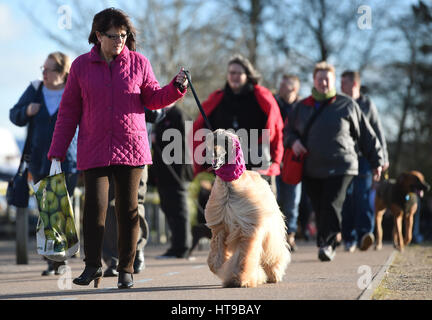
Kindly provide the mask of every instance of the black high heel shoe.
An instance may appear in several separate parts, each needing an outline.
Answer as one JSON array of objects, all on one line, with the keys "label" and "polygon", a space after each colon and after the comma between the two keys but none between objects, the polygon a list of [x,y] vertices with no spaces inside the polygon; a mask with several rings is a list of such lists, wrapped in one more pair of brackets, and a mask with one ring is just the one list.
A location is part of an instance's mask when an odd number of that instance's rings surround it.
[{"label": "black high heel shoe", "polygon": [[128,289],[133,287],[133,274],[121,271],[119,273],[118,280],[118,284],[117,284],[119,289]]},{"label": "black high heel shoe", "polygon": [[102,268],[90,267],[86,266],[83,272],[79,277],[74,279],[73,283],[77,285],[81,285],[85,286],[89,285],[91,281],[94,281],[94,288],[98,288],[100,282],[103,274],[102,272]]}]

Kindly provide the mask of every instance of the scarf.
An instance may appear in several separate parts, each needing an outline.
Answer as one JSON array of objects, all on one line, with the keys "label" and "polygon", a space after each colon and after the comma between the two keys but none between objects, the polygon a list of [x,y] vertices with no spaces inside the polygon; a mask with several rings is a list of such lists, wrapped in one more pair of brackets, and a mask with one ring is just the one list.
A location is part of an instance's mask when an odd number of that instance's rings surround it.
[{"label": "scarf", "polygon": [[318,92],[318,91],[314,86],[312,89],[312,96],[316,102],[317,101],[320,102],[325,101],[336,96],[336,89],[333,89],[327,93],[326,94]]}]

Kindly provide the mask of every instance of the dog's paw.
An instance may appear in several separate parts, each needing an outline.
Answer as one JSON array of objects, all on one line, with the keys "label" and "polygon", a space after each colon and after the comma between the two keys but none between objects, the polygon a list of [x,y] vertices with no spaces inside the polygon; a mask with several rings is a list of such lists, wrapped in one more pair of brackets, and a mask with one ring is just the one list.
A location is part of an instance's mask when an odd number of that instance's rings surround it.
[{"label": "dog's paw", "polygon": [[269,274],[266,280],[266,283],[277,283],[281,281],[282,281],[283,276],[281,275],[271,274],[270,276]]},{"label": "dog's paw", "polygon": [[375,250],[380,251],[378,250],[382,250],[382,244],[378,244],[376,245],[375,246]]},{"label": "dog's paw", "polygon": [[242,281],[237,278],[233,278],[225,281],[224,280],[223,287],[228,288],[250,288],[257,287],[257,285],[256,281],[246,280]]},{"label": "dog's paw", "polygon": [[241,283],[239,279],[235,278],[230,278],[232,279],[225,280],[223,283],[223,287],[226,288],[236,288],[241,287]]},{"label": "dog's paw", "polygon": [[278,278],[273,277],[269,277],[266,282],[267,283],[269,283],[270,284],[279,282],[281,280],[276,279]]}]

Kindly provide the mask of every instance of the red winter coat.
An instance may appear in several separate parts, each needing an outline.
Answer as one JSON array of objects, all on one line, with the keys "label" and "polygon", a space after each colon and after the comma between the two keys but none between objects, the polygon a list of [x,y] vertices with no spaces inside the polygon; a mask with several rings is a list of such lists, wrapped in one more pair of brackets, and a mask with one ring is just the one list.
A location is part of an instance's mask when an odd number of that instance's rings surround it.
[{"label": "red winter coat", "polygon": [[[283,122],[277,102],[271,92],[266,88],[255,84],[254,89],[254,93],[258,103],[263,111],[267,116],[267,121],[264,128],[256,128],[259,129],[270,129],[270,152],[272,164],[265,172],[259,172],[262,174],[272,176],[280,175],[280,165],[283,155]],[[206,115],[209,116],[221,102],[224,95],[224,90],[218,90],[209,95],[207,100],[202,103],[202,106]],[[205,128],[205,123],[201,113],[193,124],[193,128],[194,138],[196,132],[200,129]],[[195,175],[204,170],[204,167],[194,162]],[[194,154],[197,147],[204,142],[204,139],[196,141],[193,139],[193,148]],[[219,128],[212,128],[215,130]]]}]

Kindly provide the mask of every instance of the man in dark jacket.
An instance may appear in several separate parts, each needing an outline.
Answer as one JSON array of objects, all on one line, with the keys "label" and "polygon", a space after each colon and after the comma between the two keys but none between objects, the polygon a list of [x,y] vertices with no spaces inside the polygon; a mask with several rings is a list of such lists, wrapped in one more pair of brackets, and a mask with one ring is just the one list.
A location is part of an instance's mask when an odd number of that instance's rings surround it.
[{"label": "man in dark jacket", "polygon": [[[358,158],[359,166],[359,173],[354,178],[348,189],[342,212],[342,237],[345,243],[345,249],[349,252],[354,252],[357,246],[362,250],[366,250],[371,246],[375,239],[373,234],[374,228],[374,211],[371,207],[368,200],[372,187],[372,171],[370,165],[365,156],[360,153]],[[389,165],[386,142],[376,106],[374,104],[368,96],[361,94],[360,90],[361,84],[360,73],[348,70],[342,73],[341,84],[341,90],[359,104],[361,110],[372,127],[382,146],[384,158],[384,165],[383,170],[387,169]]]},{"label": "man in dark jacket", "polygon": [[[312,95],[297,104],[293,124],[289,126],[284,142],[286,147],[291,147],[296,156],[306,154],[303,171],[303,180],[315,211],[317,223],[317,244],[319,248],[318,257],[321,261],[332,261],[335,256],[335,249],[338,243],[338,235],[341,231],[341,212],[347,189],[353,177],[358,174],[358,149],[367,158],[374,171],[374,179],[379,180],[384,162],[383,151],[378,139],[366,118],[355,101],[344,95],[337,94],[335,87],[335,68],[324,61],[316,65],[313,75],[314,83]],[[317,112],[314,123],[308,124],[311,118]],[[306,137],[304,133],[307,126],[310,128]]]}]

